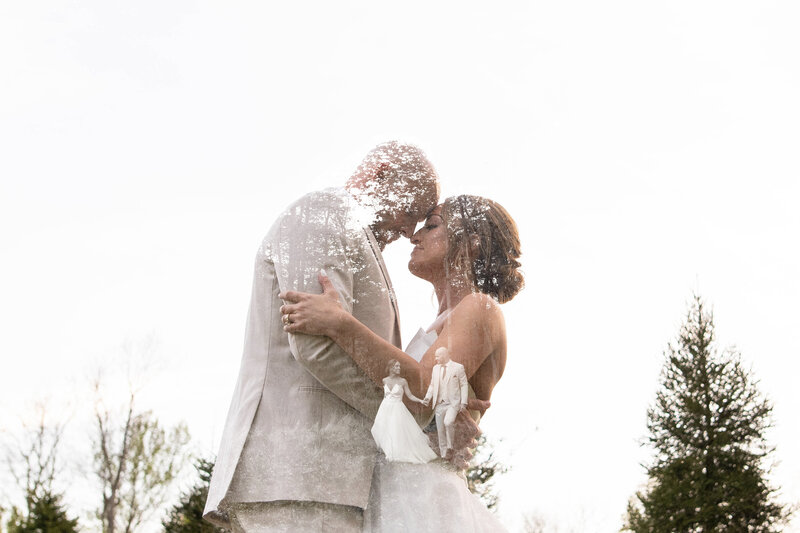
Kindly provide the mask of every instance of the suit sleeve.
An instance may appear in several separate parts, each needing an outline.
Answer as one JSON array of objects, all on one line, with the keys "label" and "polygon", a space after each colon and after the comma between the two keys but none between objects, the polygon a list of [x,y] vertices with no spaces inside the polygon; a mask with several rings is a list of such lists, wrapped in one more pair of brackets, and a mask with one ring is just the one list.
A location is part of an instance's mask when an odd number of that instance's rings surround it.
[{"label": "suit sleeve", "polygon": [[[341,305],[352,314],[353,304],[353,270],[356,266],[358,250],[351,245],[353,232],[364,231],[359,227],[351,227],[345,212],[338,206],[307,198],[289,209],[282,217],[276,239],[272,244],[272,254],[280,291],[293,290],[320,294],[322,290],[317,278],[319,271],[324,269],[339,293]],[[380,390],[353,361],[350,356],[328,337],[299,334],[289,334],[290,350],[297,361],[302,365],[323,385],[349,405],[372,420],[383,397]]]},{"label": "suit sleeve", "polygon": [[432,376],[431,381],[424,397],[423,400],[427,400],[432,399],[433,393],[433,386],[435,378],[435,366],[433,371],[432,369]]},{"label": "suit sleeve", "polygon": [[461,404],[465,406],[468,402],[468,382],[465,371],[463,365],[460,365],[458,376],[460,382]]}]

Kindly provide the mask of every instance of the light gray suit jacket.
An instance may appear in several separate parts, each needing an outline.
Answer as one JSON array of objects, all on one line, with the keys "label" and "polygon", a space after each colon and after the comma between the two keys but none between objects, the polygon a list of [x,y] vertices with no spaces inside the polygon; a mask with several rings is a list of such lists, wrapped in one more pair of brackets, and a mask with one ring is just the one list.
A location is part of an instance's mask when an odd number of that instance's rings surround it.
[{"label": "light gray suit jacket", "polygon": [[[431,382],[426,393],[425,399],[432,399],[431,405],[434,409],[441,399],[450,404],[467,404],[469,391],[469,386],[465,371],[464,366],[456,362],[451,360],[445,366],[438,364],[434,365],[432,372]],[[444,390],[441,390],[439,386],[442,371],[445,371],[444,384]]]},{"label": "light gray suit jacket", "polygon": [[242,361],[212,478],[204,515],[210,521],[227,526],[221,513],[231,503],[287,500],[322,502],[363,508],[367,505],[376,451],[370,428],[383,393],[353,362],[351,358],[327,337],[285,334],[281,321],[279,292],[287,290],[322,292],[316,276],[323,267],[339,292],[343,306],[378,335],[400,347],[400,334],[396,304],[380,250],[371,231],[358,219],[355,202],[345,189],[330,189],[306,195],[289,207],[274,223],[257,254],[250,309],[248,317]]}]

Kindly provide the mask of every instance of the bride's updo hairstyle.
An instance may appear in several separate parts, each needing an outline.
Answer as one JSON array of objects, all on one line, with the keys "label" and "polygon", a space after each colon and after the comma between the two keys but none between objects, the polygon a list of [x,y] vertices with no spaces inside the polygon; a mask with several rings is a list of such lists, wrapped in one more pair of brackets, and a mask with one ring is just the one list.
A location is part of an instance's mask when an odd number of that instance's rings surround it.
[{"label": "bride's updo hairstyle", "polygon": [[448,231],[448,246],[446,262],[449,268],[458,270],[481,292],[491,296],[501,304],[509,301],[524,287],[524,280],[520,268],[519,258],[521,253],[519,236],[516,224],[507,211],[500,204],[482,197],[470,195],[461,195],[447,198],[443,203],[442,216]]},{"label": "bride's updo hairstyle", "polygon": [[386,370],[387,376],[391,376],[392,372],[392,367],[399,362],[397,359],[390,359],[386,367]]}]

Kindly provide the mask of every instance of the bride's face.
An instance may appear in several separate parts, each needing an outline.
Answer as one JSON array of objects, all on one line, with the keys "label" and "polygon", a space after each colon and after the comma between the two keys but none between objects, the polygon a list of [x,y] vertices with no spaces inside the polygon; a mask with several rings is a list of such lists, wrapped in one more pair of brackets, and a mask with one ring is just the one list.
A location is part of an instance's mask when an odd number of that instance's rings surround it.
[{"label": "bride's face", "polygon": [[441,214],[443,206],[439,205],[431,211],[426,220],[424,226],[411,237],[411,243],[415,245],[410,257],[409,268],[412,274],[429,281],[444,276],[444,263],[448,246],[447,229]]}]

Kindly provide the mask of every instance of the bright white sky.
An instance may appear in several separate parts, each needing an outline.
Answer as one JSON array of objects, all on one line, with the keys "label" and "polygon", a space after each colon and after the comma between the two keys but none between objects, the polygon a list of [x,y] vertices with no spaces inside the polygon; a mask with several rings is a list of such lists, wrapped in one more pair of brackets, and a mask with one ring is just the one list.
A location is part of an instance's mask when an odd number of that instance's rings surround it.
[{"label": "bright white sky", "polygon": [[[187,420],[198,450],[215,453],[239,365],[254,253],[279,209],[308,190],[340,184],[372,145],[395,137],[415,141],[440,170],[446,195],[464,192],[486,195],[502,203],[519,222],[528,288],[505,308],[510,344],[508,368],[482,426],[512,471],[499,481],[502,520],[516,530],[524,513],[535,513],[562,530],[616,532],[628,498],[644,481],[646,409],[654,398],[663,349],[677,331],[695,289],[713,305],[721,344],[738,346],[775,405],[776,482],[785,501],[800,501],[800,394],[795,383],[800,372],[800,209],[800,98],[800,7],[791,1],[555,2],[280,2],[143,1],[123,2],[0,2],[0,355],[0,416],[3,428],[13,428],[27,405],[43,397],[72,410],[79,428],[91,410],[86,378],[102,359],[118,363],[121,343],[156,336],[161,366],[139,397],[165,421]],[[405,339],[434,318],[431,291],[405,270],[410,244],[392,244],[385,254],[400,298]],[[84,428],[75,430],[75,448],[86,439]]]}]

